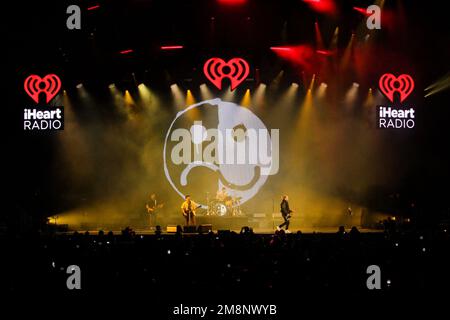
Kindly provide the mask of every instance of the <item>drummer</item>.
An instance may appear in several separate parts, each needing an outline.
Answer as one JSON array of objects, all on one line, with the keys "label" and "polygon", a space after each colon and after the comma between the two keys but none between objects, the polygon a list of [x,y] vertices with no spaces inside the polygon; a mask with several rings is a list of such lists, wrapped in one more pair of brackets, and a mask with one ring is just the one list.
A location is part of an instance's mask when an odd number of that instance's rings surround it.
[{"label": "drummer", "polygon": [[225,201],[226,201],[229,196],[227,192],[225,187],[222,187],[221,189],[217,191],[216,196],[216,200],[224,202]]}]

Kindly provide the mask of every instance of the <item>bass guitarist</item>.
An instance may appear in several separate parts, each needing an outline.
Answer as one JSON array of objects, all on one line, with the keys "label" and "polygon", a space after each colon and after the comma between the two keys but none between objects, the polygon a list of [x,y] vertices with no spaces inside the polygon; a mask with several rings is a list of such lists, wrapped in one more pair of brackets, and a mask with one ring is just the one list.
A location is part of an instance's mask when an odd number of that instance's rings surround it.
[{"label": "bass guitarist", "polygon": [[159,203],[159,201],[158,201],[155,193],[153,193],[149,195],[149,199],[146,203],[146,208],[148,216],[149,225],[150,229],[152,229],[156,228],[157,222],[157,215],[159,211],[164,205],[163,203]]}]

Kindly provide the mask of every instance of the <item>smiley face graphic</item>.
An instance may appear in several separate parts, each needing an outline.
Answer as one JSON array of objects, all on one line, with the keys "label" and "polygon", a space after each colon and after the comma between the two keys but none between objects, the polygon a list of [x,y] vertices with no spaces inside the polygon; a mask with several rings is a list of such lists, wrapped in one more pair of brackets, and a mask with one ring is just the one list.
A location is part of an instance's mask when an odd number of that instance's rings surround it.
[{"label": "smiley face graphic", "polygon": [[164,170],[167,179],[176,192],[183,198],[188,193],[201,200],[205,198],[204,194],[212,193],[223,188],[231,195],[240,199],[241,204],[252,198],[265,183],[269,175],[276,174],[278,170],[278,130],[273,128],[270,132],[261,120],[249,109],[230,102],[226,102],[219,99],[212,99],[192,105],[177,114],[170,126],[166,135],[163,152]]}]

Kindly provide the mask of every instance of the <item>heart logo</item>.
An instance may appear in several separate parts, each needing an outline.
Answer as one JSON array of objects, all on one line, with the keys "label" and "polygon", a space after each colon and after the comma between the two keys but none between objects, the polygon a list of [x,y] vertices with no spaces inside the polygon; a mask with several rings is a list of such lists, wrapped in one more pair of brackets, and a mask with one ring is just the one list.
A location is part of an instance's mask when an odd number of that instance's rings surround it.
[{"label": "heart logo", "polygon": [[244,59],[240,58],[234,58],[226,62],[220,58],[210,58],[204,65],[203,71],[206,77],[220,90],[222,89],[222,80],[226,78],[230,79],[231,83],[231,90],[233,91],[240,83],[246,79],[249,73],[249,65]]},{"label": "heart logo", "polygon": [[379,87],[383,94],[393,103],[394,101],[394,93],[397,92],[400,94],[400,102],[402,102],[410,95],[414,88],[414,82],[411,76],[407,74],[403,74],[397,77],[392,74],[388,73],[381,76],[379,80]]},{"label": "heart logo", "polygon": [[26,78],[24,84],[24,88],[27,94],[37,103],[39,103],[39,94],[44,92],[46,96],[46,103],[49,103],[54,96],[58,93],[61,87],[61,82],[58,76],[54,74],[50,74],[42,78],[36,75],[31,75]]}]

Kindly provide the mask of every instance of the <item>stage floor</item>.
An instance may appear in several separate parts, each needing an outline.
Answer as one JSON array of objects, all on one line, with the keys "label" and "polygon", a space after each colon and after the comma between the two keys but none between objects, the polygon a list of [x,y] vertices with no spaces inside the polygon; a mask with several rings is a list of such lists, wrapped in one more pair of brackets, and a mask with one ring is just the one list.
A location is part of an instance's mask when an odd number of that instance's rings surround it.
[{"label": "stage floor", "polygon": [[[300,230],[303,234],[322,233],[330,234],[338,232],[338,227],[307,227],[303,228],[293,228],[288,230],[293,234]],[[141,229],[137,228],[132,230],[138,235],[147,235],[154,234],[156,230],[146,229]],[[262,228],[256,228],[258,229],[253,229],[254,233],[261,234],[272,234],[276,231],[274,229]],[[76,231],[80,233],[84,233],[87,231],[91,234],[95,235],[100,230],[87,230],[75,229],[67,232],[59,232],[62,233],[70,234]],[[376,229],[362,228],[357,229],[362,233],[379,233],[384,231],[382,230]],[[111,231],[115,234],[120,234],[122,230],[102,230],[106,233]],[[239,233],[242,229],[225,229],[233,232]],[[166,229],[162,229],[162,234],[174,234],[166,231]],[[351,228],[346,228],[346,231],[349,232]],[[220,230],[213,229],[213,232],[216,232]]]}]

